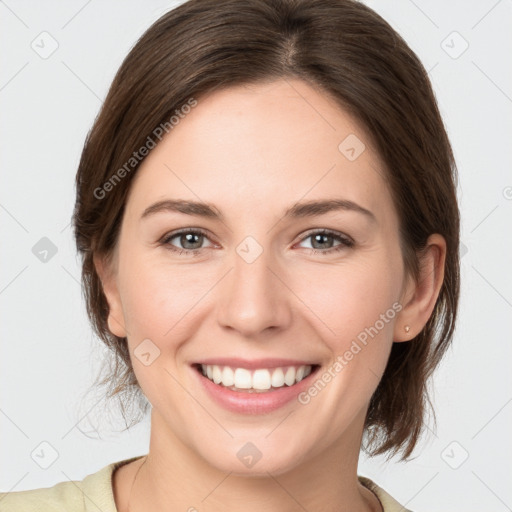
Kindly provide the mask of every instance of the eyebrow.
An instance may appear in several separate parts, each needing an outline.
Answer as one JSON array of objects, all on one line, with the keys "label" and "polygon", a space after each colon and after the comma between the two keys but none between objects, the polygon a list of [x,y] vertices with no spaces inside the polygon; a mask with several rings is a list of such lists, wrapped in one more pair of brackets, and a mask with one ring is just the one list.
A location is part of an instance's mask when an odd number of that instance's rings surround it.
[{"label": "eyebrow", "polygon": [[[295,204],[286,210],[282,219],[311,217],[326,214],[330,212],[343,210],[346,211],[353,211],[362,214],[373,222],[377,222],[375,215],[369,210],[350,200],[344,199],[331,199],[327,200],[313,200]],[[208,203],[185,200],[172,200],[168,199],[159,201],[145,209],[141,216],[141,220],[160,212],[178,212],[188,215],[209,218],[217,220],[224,221],[224,217],[220,211],[213,205]]]}]

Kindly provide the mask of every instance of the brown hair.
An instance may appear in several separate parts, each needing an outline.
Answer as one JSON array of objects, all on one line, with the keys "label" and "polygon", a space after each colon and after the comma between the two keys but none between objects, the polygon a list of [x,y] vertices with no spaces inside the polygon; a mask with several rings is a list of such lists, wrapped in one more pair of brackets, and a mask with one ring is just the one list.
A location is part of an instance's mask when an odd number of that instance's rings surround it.
[{"label": "brown hair", "polygon": [[108,396],[125,396],[124,405],[138,397],[143,414],[148,409],[132,369],[126,338],[118,338],[108,331],[108,304],[93,263],[93,253],[110,257],[117,242],[127,195],[140,162],[131,162],[132,167],[110,187],[108,194],[98,192],[130,159],[139,148],[187,102],[220,88],[290,77],[302,79],[330,95],[368,130],[386,169],[392,197],[400,219],[400,240],[406,271],[417,279],[421,252],[430,233],[441,233],[447,244],[444,280],[433,313],[421,333],[412,341],[393,344],[386,370],[371,399],[365,422],[366,452],[372,455],[403,451],[402,460],[408,459],[422,433],[427,402],[432,409],[426,384],[453,338],[459,293],[459,213],[456,195],[456,168],[452,151],[427,73],[416,55],[386,21],[365,5],[353,0],[191,0],[164,14],[145,32],[121,64],[99,114],[85,142],[76,178],[77,196],[73,220],[77,247],[82,257],[82,277],[88,315],[97,334],[113,354],[113,364],[102,383],[110,385]]}]

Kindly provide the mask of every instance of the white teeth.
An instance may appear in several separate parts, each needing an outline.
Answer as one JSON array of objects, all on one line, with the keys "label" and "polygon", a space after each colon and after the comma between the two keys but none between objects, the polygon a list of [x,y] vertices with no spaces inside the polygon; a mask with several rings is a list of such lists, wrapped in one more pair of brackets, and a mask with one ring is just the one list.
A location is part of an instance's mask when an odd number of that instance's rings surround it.
[{"label": "white teeth", "polygon": [[282,368],[278,368],[276,369],[275,369],[272,375],[271,381],[272,387],[276,388],[283,387],[285,383],[284,378],[284,373]]},{"label": "white teeth", "polygon": [[252,386],[251,372],[249,370],[241,368],[237,368],[234,373],[234,386],[240,389],[250,389]]},{"label": "white teeth", "polygon": [[307,377],[312,371],[312,365],[304,365],[297,367],[281,367],[270,369],[257,369],[253,371],[243,368],[233,368],[226,366],[222,367],[217,365],[201,365],[202,373],[216,384],[220,384],[231,389],[255,390],[262,391],[279,388],[286,386],[291,386]]},{"label": "white teeth", "polygon": [[286,372],[284,378],[285,384],[289,386],[292,386],[295,382],[295,377],[296,373],[295,368],[291,367],[289,367]]},{"label": "white teeth", "polygon": [[213,381],[215,384],[219,384],[222,380],[222,374],[221,370],[219,366],[213,366]]},{"label": "white teeth", "polygon": [[271,381],[270,372],[265,369],[259,369],[254,372],[252,379],[252,386],[254,389],[265,390],[270,389],[271,385]]},{"label": "white teeth", "polygon": [[234,374],[233,370],[229,367],[225,366],[223,370],[222,375],[222,382],[224,386],[230,386],[234,385]]}]

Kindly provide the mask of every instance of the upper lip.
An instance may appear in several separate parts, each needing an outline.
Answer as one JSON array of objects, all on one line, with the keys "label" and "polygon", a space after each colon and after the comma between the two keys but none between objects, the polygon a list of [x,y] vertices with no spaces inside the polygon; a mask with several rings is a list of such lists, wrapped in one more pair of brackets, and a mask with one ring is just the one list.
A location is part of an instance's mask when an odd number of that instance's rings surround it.
[{"label": "upper lip", "polygon": [[249,359],[235,358],[208,358],[195,363],[199,365],[208,365],[227,366],[233,368],[244,368],[249,369],[287,367],[292,366],[296,367],[309,365],[313,366],[317,364],[309,361],[303,361],[290,359],[274,358],[264,358],[248,360]]}]

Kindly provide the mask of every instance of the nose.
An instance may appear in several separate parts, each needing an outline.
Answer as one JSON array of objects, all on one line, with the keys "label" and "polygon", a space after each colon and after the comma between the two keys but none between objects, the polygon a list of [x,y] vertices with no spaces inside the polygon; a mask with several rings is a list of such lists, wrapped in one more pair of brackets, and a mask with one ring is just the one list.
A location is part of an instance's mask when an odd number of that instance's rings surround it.
[{"label": "nose", "polygon": [[265,250],[253,261],[243,257],[235,251],[233,259],[233,268],[222,281],[218,290],[218,322],[224,328],[233,329],[246,338],[253,338],[284,329],[290,324],[291,316],[290,301],[294,297],[286,283],[286,276],[279,268],[269,251]]}]

